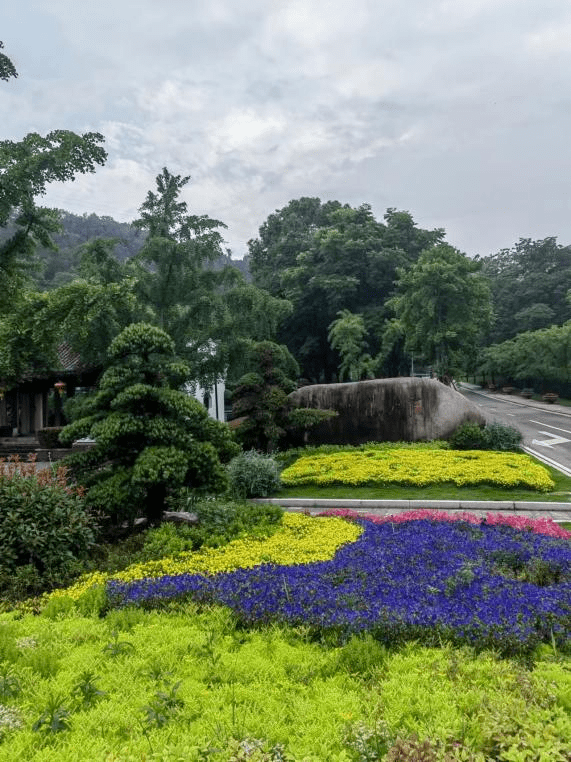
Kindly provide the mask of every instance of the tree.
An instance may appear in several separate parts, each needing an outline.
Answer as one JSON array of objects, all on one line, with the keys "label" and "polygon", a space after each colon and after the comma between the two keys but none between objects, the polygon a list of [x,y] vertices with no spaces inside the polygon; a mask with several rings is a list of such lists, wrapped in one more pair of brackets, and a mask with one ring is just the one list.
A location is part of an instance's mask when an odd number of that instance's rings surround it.
[{"label": "tree", "polygon": [[397,294],[390,303],[403,330],[406,350],[417,352],[429,363],[433,365],[441,376],[448,375],[465,366],[470,356],[474,357],[477,346],[484,331],[488,329],[492,320],[491,296],[487,281],[479,272],[481,265],[448,244],[440,244],[423,252],[416,263],[406,270],[400,270],[397,285]]},{"label": "tree", "polygon": [[562,324],[571,317],[571,308],[566,298],[569,283],[571,279],[571,246],[558,245],[556,237],[550,237],[543,239],[535,240],[521,238],[511,249],[504,249],[497,253],[481,259],[483,273],[490,279],[494,309],[497,319],[488,337],[488,343],[497,343],[511,338],[524,331],[545,328],[553,324]]},{"label": "tree", "polygon": [[[7,81],[12,77],[15,78],[19,76],[14,65],[10,59],[5,54],[0,52],[0,80]],[[4,45],[2,41],[0,41],[0,50],[4,48]]]},{"label": "tree", "polygon": [[225,226],[222,222],[203,216],[188,215],[186,202],[180,201],[180,194],[190,178],[171,174],[165,167],[156,180],[156,192],[150,191],[140,210],[140,217],[134,224],[148,233],[145,245],[132,261],[137,282],[136,291],[142,302],[153,310],[155,322],[172,336],[178,353],[191,364],[194,378],[207,385],[228,372],[228,367],[242,358],[244,338],[271,339],[282,316],[290,312],[290,306],[282,300],[270,296],[247,284],[236,269],[229,266],[216,270],[212,265],[222,257],[223,238],[218,229]]},{"label": "tree", "polygon": [[339,378],[341,382],[346,376],[349,381],[358,381],[366,377],[373,378],[374,362],[370,355],[365,353],[366,341],[366,329],[362,315],[352,313],[348,310],[340,310],[336,320],[331,323],[328,336],[332,348],[338,351],[341,357],[341,364],[339,368]]},{"label": "tree", "polygon": [[92,436],[97,444],[89,451],[70,456],[69,464],[79,480],[88,488],[87,502],[108,515],[115,524],[125,520],[132,522],[141,513],[152,524],[160,524],[168,496],[184,485],[202,491],[217,492],[226,488],[226,476],[221,464],[237,453],[239,448],[232,442],[228,426],[209,418],[203,406],[182,390],[189,377],[189,367],[175,357],[173,340],[162,330],[153,325],[138,323],[127,327],[114,339],[108,351],[109,365],[101,378],[97,392],[81,406],[78,418],[63,430],[60,439],[67,444],[82,436]]},{"label": "tree", "polygon": [[365,204],[355,209],[337,202],[322,203],[317,199],[299,199],[272,215],[260,229],[260,238],[249,242],[251,268],[255,284],[269,289],[272,294],[286,297],[293,305],[293,313],[283,324],[277,339],[285,343],[299,362],[306,377],[316,381],[334,380],[341,359],[328,340],[328,329],[340,309],[362,314],[373,354],[379,350],[382,327],[388,315],[384,302],[393,294],[397,267],[409,265],[417,257],[421,247],[438,242],[444,235],[442,230],[424,231],[417,228],[409,213],[388,209],[383,223],[375,219],[369,205]]},{"label": "tree", "polygon": [[[0,141],[0,229],[11,223],[14,232],[0,244],[0,290],[3,296],[0,306],[0,313],[10,311],[25,280],[26,269],[37,244],[53,249],[52,235],[60,229],[58,211],[36,206],[35,198],[45,193],[46,187],[50,182],[73,180],[78,173],[94,172],[96,165],[103,165],[107,155],[101,144],[104,138],[98,133],[87,133],[80,135],[64,130],[54,130],[44,137],[36,133],[30,133],[18,142],[7,140]],[[4,80],[16,75],[14,67],[4,54],[0,54],[0,78]]]},{"label": "tree", "polygon": [[232,395],[232,416],[242,418],[236,430],[236,434],[244,448],[252,448],[268,452],[274,451],[279,444],[287,441],[291,444],[301,444],[303,433],[322,421],[335,415],[335,411],[300,408],[293,404],[287,395],[297,387],[294,379],[300,371],[295,360],[284,345],[279,345],[269,341],[251,342],[246,359],[248,372],[241,377]]}]

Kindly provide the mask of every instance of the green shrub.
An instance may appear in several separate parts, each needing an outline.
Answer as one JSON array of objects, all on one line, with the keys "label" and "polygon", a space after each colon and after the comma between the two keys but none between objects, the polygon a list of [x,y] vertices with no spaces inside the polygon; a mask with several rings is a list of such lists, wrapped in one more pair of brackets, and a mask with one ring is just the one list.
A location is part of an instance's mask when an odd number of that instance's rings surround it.
[{"label": "green shrub", "polygon": [[494,423],[483,426],[473,423],[465,423],[456,430],[450,438],[449,442],[452,449],[466,450],[475,449],[482,449],[502,451],[518,451],[523,435],[513,427],[499,423]]},{"label": "green shrub", "polygon": [[165,557],[175,557],[181,553],[198,549],[203,546],[218,547],[245,535],[267,536],[279,526],[283,513],[281,507],[269,505],[252,505],[227,501],[204,501],[195,504],[194,509],[198,519],[198,525],[176,525],[169,523],[145,533],[144,543],[137,561],[159,560]]},{"label": "green shrub", "polygon": [[279,468],[275,460],[270,456],[252,450],[241,454],[232,459],[228,467],[231,493],[236,497],[241,499],[261,497],[266,497],[279,490],[280,486]]},{"label": "green shrub", "polygon": [[474,423],[465,423],[458,428],[452,435],[449,440],[450,445],[452,449],[464,450],[481,449],[487,449],[488,445],[488,440],[484,427]]},{"label": "green shrub", "polygon": [[22,465],[22,474],[16,467],[6,471],[0,478],[0,583],[0,590],[9,598],[19,598],[65,582],[81,569],[80,559],[86,558],[95,541],[95,521],[86,509],[82,495],[79,491],[66,485],[64,468],[55,475],[47,469],[32,476]]},{"label": "green shrub", "polygon": [[485,429],[489,442],[488,449],[503,451],[518,451],[522,439],[522,435],[520,431],[513,427],[499,423],[493,423],[486,426]]},{"label": "green shrub", "polygon": [[89,436],[97,442],[90,450],[70,455],[67,461],[78,481],[86,487],[88,504],[107,517],[111,526],[119,526],[126,522],[132,527],[137,516],[145,516],[149,524],[160,524],[169,499],[174,491],[184,486],[206,493],[224,493],[227,488],[226,471],[223,464],[239,451],[226,424],[210,419],[204,407],[183,390],[190,374],[190,368],[175,356],[173,339],[154,325],[138,323],[127,327],[114,339],[108,350],[109,364],[100,379],[98,390],[79,404],[72,412],[82,416],[66,426],[61,435],[62,442],[69,444],[79,437]]}]

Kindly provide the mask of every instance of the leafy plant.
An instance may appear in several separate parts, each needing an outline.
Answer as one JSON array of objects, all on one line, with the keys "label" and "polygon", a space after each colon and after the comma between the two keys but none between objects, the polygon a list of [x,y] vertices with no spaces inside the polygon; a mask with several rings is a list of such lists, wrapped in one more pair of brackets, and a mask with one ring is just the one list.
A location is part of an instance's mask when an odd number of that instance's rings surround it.
[{"label": "leafy plant", "polygon": [[174,356],[174,342],[163,330],[149,324],[137,323],[127,327],[113,340],[108,351],[110,362],[100,381],[98,392],[83,404],[83,416],[65,428],[60,436],[62,442],[69,443],[78,437],[88,435],[96,439],[96,445],[88,451],[70,456],[69,463],[77,477],[88,488],[87,501],[109,517],[114,526],[126,521],[132,526],[136,516],[143,514],[151,524],[160,524],[168,496],[182,485],[205,491],[222,492],[228,483],[221,461],[228,461],[238,450],[226,425],[210,419],[204,407],[181,389],[190,376],[189,367]]},{"label": "leafy plant", "polygon": [[182,681],[178,681],[172,684],[165,680],[165,690],[161,691],[157,691],[148,706],[144,707],[148,724],[163,727],[178,711],[184,707],[184,700],[177,694]]},{"label": "leafy plant", "polygon": [[14,598],[36,593],[67,580],[81,567],[80,560],[86,558],[95,541],[96,525],[93,516],[86,507],[81,489],[68,485],[66,469],[62,466],[54,474],[49,468],[36,473],[33,464],[20,464],[14,460],[5,465],[0,476],[0,544],[2,551],[0,558],[0,588],[5,595]]},{"label": "leafy plant", "polygon": [[99,678],[92,670],[84,670],[74,687],[72,693],[77,699],[83,708],[88,708],[92,706],[105,696],[107,692],[98,689],[94,682]]},{"label": "leafy plant", "polygon": [[474,423],[465,423],[456,430],[450,438],[449,442],[452,449],[467,450],[476,449],[506,451],[518,451],[523,436],[516,428],[497,422],[480,426]]},{"label": "leafy plant", "polygon": [[281,485],[278,465],[271,456],[258,453],[254,449],[234,457],[228,467],[231,492],[237,497],[242,499],[268,496],[278,491]]},{"label": "leafy plant", "polygon": [[119,635],[118,631],[113,631],[112,636],[112,640],[103,648],[103,652],[114,658],[124,654],[135,650],[133,643],[125,640],[119,640]]},{"label": "leafy plant", "polygon": [[64,705],[65,695],[61,693],[52,693],[44,710],[32,727],[33,731],[40,731],[49,734],[53,734],[71,729],[70,716],[70,712]]},{"label": "leafy plant", "polygon": [[0,666],[0,699],[4,700],[14,698],[21,692],[21,683],[14,671],[12,665],[4,661]]}]

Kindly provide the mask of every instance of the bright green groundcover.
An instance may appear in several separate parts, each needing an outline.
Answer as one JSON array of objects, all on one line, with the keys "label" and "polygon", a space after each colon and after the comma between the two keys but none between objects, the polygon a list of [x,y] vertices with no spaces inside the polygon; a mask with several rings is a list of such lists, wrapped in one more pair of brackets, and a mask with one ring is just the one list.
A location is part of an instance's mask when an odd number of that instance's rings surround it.
[{"label": "bright green groundcover", "polygon": [[554,484],[545,468],[537,464],[526,454],[480,451],[462,451],[435,449],[392,448],[380,450],[376,449],[313,455],[301,457],[281,473],[282,482],[287,486],[312,485],[324,486],[333,485],[346,485],[395,484],[413,486],[450,483],[460,486],[489,484],[504,488],[524,487],[540,491],[547,491],[553,488]]}]

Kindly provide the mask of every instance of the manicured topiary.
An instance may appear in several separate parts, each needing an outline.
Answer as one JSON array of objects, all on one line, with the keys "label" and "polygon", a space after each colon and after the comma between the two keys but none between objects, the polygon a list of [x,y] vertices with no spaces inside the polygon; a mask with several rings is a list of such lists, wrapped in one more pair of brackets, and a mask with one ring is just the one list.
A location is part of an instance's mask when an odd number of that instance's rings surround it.
[{"label": "manicured topiary", "polygon": [[164,331],[152,325],[141,323],[130,325],[114,339],[109,350],[110,362],[100,381],[98,391],[81,406],[82,417],[66,426],[59,439],[68,444],[80,437],[89,436],[97,442],[91,450],[70,456],[68,462],[79,480],[88,488],[87,499],[89,504],[103,512],[116,524],[125,521],[132,523],[137,516],[144,516],[153,524],[160,524],[167,497],[183,485],[199,492],[221,492],[227,488],[227,476],[222,464],[239,452],[227,426],[209,418],[204,407],[182,389],[189,378],[189,367],[174,356],[174,342]]}]

